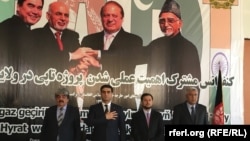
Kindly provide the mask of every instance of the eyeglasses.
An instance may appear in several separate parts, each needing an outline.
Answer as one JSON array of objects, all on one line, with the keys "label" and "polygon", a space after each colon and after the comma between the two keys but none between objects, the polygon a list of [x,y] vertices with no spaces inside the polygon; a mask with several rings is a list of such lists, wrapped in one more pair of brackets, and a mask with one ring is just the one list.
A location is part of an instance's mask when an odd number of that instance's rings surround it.
[{"label": "eyeglasses", "polygon": [[159,21],[160,24],[165,24],[167,22],[171,24],[176,23],[174,22],[180,21],[178,19],[170,18],[163,18],[159,19]]}]

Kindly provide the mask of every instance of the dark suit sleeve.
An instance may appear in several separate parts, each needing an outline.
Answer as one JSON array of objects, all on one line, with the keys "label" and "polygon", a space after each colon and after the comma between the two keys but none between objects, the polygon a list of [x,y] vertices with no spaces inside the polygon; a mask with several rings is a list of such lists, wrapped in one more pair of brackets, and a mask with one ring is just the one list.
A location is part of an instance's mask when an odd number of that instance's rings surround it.
[{"label": "dark suit sleeve", "polygon": [[157,117],[156,115],[157,119],[154,120],[157,122],[157,130],[156,128],[157,132],[154,138],[150,139],[153,141],[163,141],[164,139],[164,127],[163,118],[161,114],[160,113],[156,113]]},{"label": "dark suit sleeve", "polygon": [[40,140],[43,141],[57,140],[56,139],[58,133],[58,129],[56,117],[56,107],[54,106],[48,109],[46,109],[45,116],[43,122],[43,124],[41,130],[41,135],[40,133],[41,137]]},{"label": "dark suit sleeve", "polygon": [[125,120],[125,115],[122,108],[120,106],[119,111],[119,116],[118,114],[119,118],[119,122],[118,125],[119,123],[118,127],[119,125],[120,135],[120,141],[126,141],[126,135]]},{"label": "dark suit sleeve", "polygon": [[74,126],[75,132],[74,133],[75,141],[81,141],[81,133],[80,120],[80,116],[79,111],[77,107],[73,107],[74,113],[73,111],[74,115],[74,119],[75,118],[74,122]]},{"label": "dark suit sleeve", "polygon": [[[107,121],[105,115],[106,114],[99,114],[101,113],[100,109],[99,111],[97,105],[92,106],[94,105],[92,105],[89,109],[89,113],[87,119],[85,121],[88,126],[98,126],[106,123]],[[105,126],[104,124],[103,126]]]},{"label": "dark suit sleeve", "polygon": [[180,112],[181,112],[179,107],[177,106],[174,107],[173,115],[172,124],[177,125],[175,124],[180,124],[180,119],[181,117]]},{"label": "dark suit sleeve", "polygon": [[209,124],[208,119],[208,114],[207,109],[204,105],[204,111],[203,109],[204,113],[203,122],[204,125],[208,125]]},{"label": "dark suit sleeve", "polygon": [[138,121],[136,113],[135,113],[133,114],[132,115],[131,126],[131,130],[130,137],[131,141],[139,141],[140,139],[140,137],[138,131],[139,130],[136,125],[136,121]]},{"label": "dark suit sleeve", "polygon": [[48,136],[47,130],[48,131],[47,129],[48,125],[48,115],[47,117],[48,113],[48,108],[45,112],[45,114],[42,127],[41,129],[40,140],[41,141],[46,141],[46,136]]}]

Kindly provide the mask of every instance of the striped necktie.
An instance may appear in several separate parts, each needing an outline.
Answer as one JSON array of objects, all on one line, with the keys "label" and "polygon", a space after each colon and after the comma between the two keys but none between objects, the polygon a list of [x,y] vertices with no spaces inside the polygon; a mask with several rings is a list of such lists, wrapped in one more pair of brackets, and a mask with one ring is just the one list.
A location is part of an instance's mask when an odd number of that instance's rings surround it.
[{"label": "striped necktie", "polygon": [[59,113],[57,120],[58,118],[58,126],[60,126],[62,122],[64,117],[63,108],[64,107],[61,107]]}]

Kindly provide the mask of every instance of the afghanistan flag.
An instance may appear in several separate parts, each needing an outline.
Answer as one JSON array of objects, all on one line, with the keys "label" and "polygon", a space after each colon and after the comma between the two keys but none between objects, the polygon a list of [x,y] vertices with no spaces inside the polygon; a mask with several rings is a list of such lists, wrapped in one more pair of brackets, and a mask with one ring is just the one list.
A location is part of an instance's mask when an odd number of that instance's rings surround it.
[{"label": "afghanistan flag", "polygon": [[224,123],[224,109],[223,104],[222,89],[222,81],[221,70],[219,70],[218,78],[217,87],[215,102],[215,105],[213,113],[212,124],[215,125],[223,125]]}]

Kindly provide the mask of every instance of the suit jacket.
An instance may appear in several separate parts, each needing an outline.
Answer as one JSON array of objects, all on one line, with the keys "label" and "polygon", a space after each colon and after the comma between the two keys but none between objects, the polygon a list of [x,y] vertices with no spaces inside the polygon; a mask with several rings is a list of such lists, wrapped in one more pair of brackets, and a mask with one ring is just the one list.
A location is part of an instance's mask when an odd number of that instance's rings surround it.
[{"label": "suit jacket", "polygon": [[126,137],[125,124],[125,115],[121,106],[111,103],[110,111],[115,111],[118,113],[118,117],[114,120],[108,120],[106,119],[102,104],[103,103],[100,103],[90,106],[88,116],[85,122],[89,127],[94,127],[91,137],[91,140],[94,141],[125,141]]},{"label": "suit jacket", "polygon": [[81,136],[80,121],[80,117],[78,108],[74,107],[70,105],[67,105],[66,111],[64,117],[64,118],[60,126],[58,126],[57,119],[57,107],[56,105],[46,109],[46,110],[42,128],[41,131],[41,141],[56,141],[57,139],[57,135],[59,135],[59,137],[60,141],[80,141]]},{"label": "suit jacket", "polygon": [[191,124],[200,125],[204,125],[208,124],[208,115],[207,110],[205,106],[201,104],[196,104],[195,108],[196,112],[195,117],[195,121],[192,120],[191,115],[188,109],[187,103],[185,102],[180,104],[179,104],[174,107],[172,123],[173,124],[179,125],[180,124]]},{"label": "suit jacket", "polygon": [[131,140],[134,141],[163,141],[164,139],[164,127],[163,118],[161,114],[158,111],[152,110],[151,111],[149,126],[148,128],[147,123],[145,115],[143,110],[142,109],[137,112],[133,114],[132,113],[131,128]]},{"label": "suit jacket", "polygon": [[42,73],[49,68],[54,68],[61,72],[69,68],[70,63],[69,62],[69,52],[73,52],[74,51],[79,47],[80,47],[79,40],[79,35],[77,32],[67,29],[63,30],[62,32],[61,39],[63,43],[64,49],[63,51],[60,51],[55,36],[51,30],[48,23],[42,28],[35,29],[33,30],[33,34],[35,37],[36,45],[36,49],[39,51],[38,58],[40,65],[39,71],[43,71],[40,73]]},{"label": "suit jacket", "polygon": [[[38,28],[33,30],[32,32],[35,39],[36,45],[34,48],[39,52],[35,55],[33,59],[36,60],[36,64],[34,74],[38,75],[39,76],[43,75],[46,76],[45,73],[48,69],[56,69],[55,74],[59,72],[63,73],[65,71],[63,70],[68,70],[71,66],[75,66],[77,62],[73,61],[69,61],[69,52],[73,52],[74,51],[79,47],[80,47],[79,39],[79,35],[77,32],[66,29],[62,31],[61,39],[63,43],[64,49],[63,51],[60,51],[58,46],[57,41],[53,33],[50,28],[48,23],[42,28]],[[51,74],[49,75],[53,77],[43,77],[45,78],[44,82],[42,79],[41,83],[34,88],[33,91],[39,95],[44,95],[44,97],[51,97],[49,98],[41,101],[41,100],[36,102],[36,105],[40,105],[42,106],[46,105],[50,105],[55,102],[54,101],[54,95],[50,95],[55,92],[53,91],[56,87],[57,88],[61,87],[61,83],[65,82],[63,75],[60,77],[54,77],[57,75]],[[76,99],[71,99],[74,101],[70,104],[72,104],[76,107]],[[68,88],[73,93],[74,88],[73,86]],[[67,80],[66,83],[68,82]]]},{"label": "suit jacket", "polygon": [[[0,23],[0,69],[2,69],[6,66],[7,67],[11,66],[13,67],[13,71],[19,73],[20,78],[21,77],[23,73],[27,72],[28,69],[32,69],[31,67],[33,62],[31,58],[34,54],[31,50],[33,46],[33,37],[31,33],[30,26],[29,26],[19,17],[15,15],[14,14],[11,18],[7,19]],[[14,84],[10,84],[10,81],[12,81],[17,78],[11,78],[8,82],[8,79],[5,84],[1,83],[0,86],[0,93],[3,94],[0,99],[2,105],[7,106],[7,107],[20,106],[22,102],[21,102],[20,98],[27,99],[31,95],[27,96],[25,91],[26,89],[25,85]],[[19,95],[22,95],[22,97],[19,97]]]},{"label": "suit jacket", "polygon": [[28,55],[33,55],[28,53],[31,51],[29,49],[33,47],[33,40],[30,28],[21,18],[15,15],[12,16],[12,17],[0,23],[0,39],[1,47],[0,45],[1,53],[1,68],[3,64],[4,65],[13,66],[16,71],[21,68],[20,65],[27,65],[26,67],[29,67],[24,61],[28,61],[28,57],[30,61],[30,56],[25,56]]},{"label": "suit jacket", "polygon": [[[104,31],[88,35],[88,36],[84,37],[81,43],[81,46],[89,47],[95,50],[101,50],[101,57],[100,61],[102,65],[102,71],[90,68],[89,73],[95,75],[101,72],[107,71],[111,79],[121,78],[121,72],[124,71],[126,75],[134,74],[135,66],[140,63],[139,61],[141,52],[142,44],[142,39],[138,36],[127,32],[121,29],[115,37],[112,42],[110,46],[109,50],[103,50],[104,44]],[[130,100],[130,98],[125,98],[126,96],[130,96],[134,94],[133,82],[128,81],[128,84],[120,83],[120,81],[115,82],[114,80],[110,80],[109,82],[112,86],[117,87],[115,93],[124,97],[120,98],[114,98],[113,101],[122,105],[126,105],[126,107],[131,108],[136,108],[135,102]],[[103,85],[98,83],[94,85],[94,88],[90,88],[93,86],[87,86],[85,92],[88,93],[93,93],[95,94],[100,92],[95,89]]]},{"label": "suit jacket", "polygon": [[[177,89],[177,86],[181,83],[179,83],[183,75],[191,74],[193,78],[198,78],[197,84],[201,78],[201,72],[199,56],[197,49],[194,44],[189,41],[185,38],[179,32],[175,37],[171,38],[165,36],[158,38],[154,40],[145,48],[147,52],[145,56],[147,56],[148,68],[148,76],[152,76],[161,75],[163,73],[167,74],[165,76],[171,80],[165,82],[169,83],[164,85],[153,86],[148,89],[146,87],[145,91],[155,93],[157,92],[160,95],[155,95],[154,98],[155,103],[154,105],[156,109],[160,109],[160,108],[164,107],[168,109],[172,109],[176,105],[184,101],[185,101],[185,95],[182,93],[185,93],[185,89],[181,87]],[[178,77],[170,77],[174,74],[178,74]],[[163,93],[165,98],[161,98]]]}]

